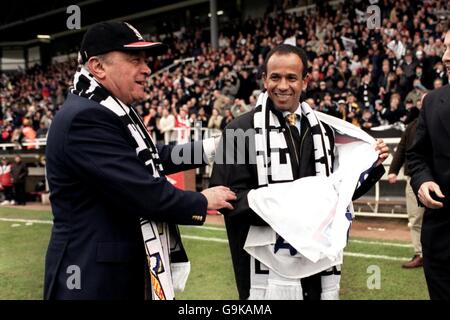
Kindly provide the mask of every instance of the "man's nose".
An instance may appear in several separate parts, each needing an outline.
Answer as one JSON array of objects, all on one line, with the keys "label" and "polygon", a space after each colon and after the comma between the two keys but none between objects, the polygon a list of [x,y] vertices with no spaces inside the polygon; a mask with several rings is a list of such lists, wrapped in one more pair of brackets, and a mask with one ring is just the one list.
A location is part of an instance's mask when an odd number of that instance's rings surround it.
[{"label": "man's nose", "polygon": [[147,76],[149,76],[151,74],[151,70],[149,66],[148,67],[147,63],[144,62],[142,68],[142,73],[143,73]]},{"label": "man's nose", "polygon": [[278,84],[277,88],[280,90],[288,90],[289,86],[288,82],[286,78],[281,78],[279,83]]},{"label": "man's nose", "polygon": [[450,48],[447,48],[444,53],[443,58],[442,56],[442,61],[445,63],[449,63],[450,61]]}]

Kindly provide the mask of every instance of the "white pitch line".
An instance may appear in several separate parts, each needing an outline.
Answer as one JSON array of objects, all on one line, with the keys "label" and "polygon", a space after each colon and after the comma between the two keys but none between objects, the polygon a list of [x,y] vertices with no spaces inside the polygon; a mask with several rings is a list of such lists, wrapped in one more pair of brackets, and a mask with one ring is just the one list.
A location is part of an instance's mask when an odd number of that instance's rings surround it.
[{"label": "white pitch line", "polygon": [[183,238],[197,240],[206,241],[210,241],[224,243],[228,243],[228,240],[224,239],[215,238],[207,237],[194,236],[188,235],[182,235],[181,237]]},{"label": "white pitch line", "polygon": [[[396,261],[406,261],[410,260],[410,258],[402,257],[397,257],[381,255],[374,255],[355,252],[344,252],[344,256],[358,257],[363,258],[369,258],[385,260]],[[210,241],[224,243],[228,243],[228,241],[224,239],[205,237],[186,235],[182,235],[182,238],[204,241]]]},{"label": "white pitch line", "polygon": [[364,240],[360,240],[352,239],[354,240],[349,240],[349,242],[356,243],[364,244],[377,245],[389,246],[398,247],[411,248],[414,246],[410,244],[406,244],[387,242],[369,241]]},{"label": "white pitch line", "polygon": [[[374,241],[360,240],[352,239],[348,242],[356,243],[372,245],[378,245],[389,246],[398,247],[411,248],[414,246],[410,244],[407,244],[396,243],[388,242]],[[223,231],[227,231],[225,230],[227,229],[218,227],[200,226],[182,226],[184,227],[197,228],[205,230]]]},{"label": "white pitch line", "polygon": [[[408,261],[409,258],[387,256],[381,255],[374,255],[358,253],[348,252],[344,252],[344,255],[349,256],[355,257],[370,258],[387,260],[398,261]],[[350,242],[364,244],[378,245],[402,247],[412,247],[412,245],[386,242],[366,241],[353,239],[348,241]],[[217,242],[222,243],[228,243],[228,240],[224,239],[217,238],[211,237],[205,237],[188,235],[184,235],[181,237],[188,239],[196,240]],[[53,222],[49,220],[38,220],[20,219],[4,218],[0,218],[0,221],[14,222],[18,222],[48,224],[53,224]],[[200,228],[200,229],[220,231],[226,231],[225,228],[212,227],[204,226],[182,226],[185,227]]]},{"label": "white pitch line", "polygon": [[[373,255],[360,253],[350,252],[344,252],[344,256],[358,257],[365,258],[370,258],[386,260],[397,261],[408,261],[410,258],[396,257],[380,255]],[[182,235],[182,238],[204,241],[209,241],[223,243],[228,243],[228,240],[224,239],[209,237],[204,237],[188,235]],[[0,221],[15,222],[35,223],[48,224],[53,224],[53,222],[49,220],[38,220],[20,219],[4,218],[0,218]],[[351,241],[360,243],[381,244],[377,242],[374,242],[358,240],[349,240]],[[204,227],[200,228],[211,230],[225,230],[224,228]],[[391,243],[391,245],[400,245],[402,244]]]},{"label": "white pitch line", "polygon": [[411,258],[401,257],[397,257],[381,255],[376,255],[366,254],[354,252],[344,252],[344,256],[358,257],[365,258],[369,258],[385,260],[398,261],[409,261],[410,259]]},{"label": "white pitch line", "polygon": [[201,226],[184,225],[183,224],[183,228],[189,227],[190,228],[209,230],[222,231],[226,231],[226,229],[224,228],[217,227]]},{"label": "white pitch line", "polygon": [[49,224],[53,224],[53,221],[49,220],[38,220],[22,219],[4,218],[0,218],[0,221],[13,222],[22,222],[26,223]]}]

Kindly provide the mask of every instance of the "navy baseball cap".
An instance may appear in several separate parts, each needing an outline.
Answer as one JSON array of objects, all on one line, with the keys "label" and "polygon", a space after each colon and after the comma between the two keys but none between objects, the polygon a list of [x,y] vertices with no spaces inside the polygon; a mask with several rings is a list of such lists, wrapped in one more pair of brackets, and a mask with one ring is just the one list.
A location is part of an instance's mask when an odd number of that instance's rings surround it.
[{"label": "navy baseball cap", "polygon": [[97,55],[104,54],[113,51],[146,51],[147,55],[157,56],[163,54],[167,51],[168,46],[160,42],[154,42],[146,41],[139,32],[139,31],[127,22],[100,22],[90,27],[85,34],[81,43],[80,52],[80,62],[84,63],[88,61],[90,57]]}]

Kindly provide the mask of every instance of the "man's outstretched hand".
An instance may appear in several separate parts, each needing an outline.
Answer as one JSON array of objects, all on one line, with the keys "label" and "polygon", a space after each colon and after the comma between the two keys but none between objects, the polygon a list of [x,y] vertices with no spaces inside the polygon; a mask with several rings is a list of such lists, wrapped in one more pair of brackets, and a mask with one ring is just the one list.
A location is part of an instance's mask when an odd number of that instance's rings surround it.
[{"label": "man's outstretched hand", "polygon": [[237,199],[236,194],[227,187],[221,186],[217,186],[210,188],[206,189],[201,192],[207,199],[208,203],[208,210],[218,210],[224,208],[232,210],[235,208],[228,202]]},{"label": "man's outstretched hand", "polygon": [[445,198],[440,189],[439,185],[432,181],[423,182],[419,189],[418,193],[418,197],[421,203],[428,208],[433,209],[439,209],[443,207],[443,203],[439,201],[436,201],[444,198]]}]

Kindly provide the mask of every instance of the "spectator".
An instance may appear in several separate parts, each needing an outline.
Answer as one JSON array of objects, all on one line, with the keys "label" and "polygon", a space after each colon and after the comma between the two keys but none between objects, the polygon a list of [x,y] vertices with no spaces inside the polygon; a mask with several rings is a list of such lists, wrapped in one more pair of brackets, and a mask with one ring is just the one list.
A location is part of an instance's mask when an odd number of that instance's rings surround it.
[{"label": "spectator", "polygon": [[411,240],[414,247],[414,255],[411,260],[402,265],[403,268],[417,268],[423,266],[422,247],[420,239],[421,233],[424,208],[419,206],[413,190],[410,184],[411,179],[406,156],[406,152],[412,145],[415,137],[418,119],[418,114],[416,114],[416,118],[408,125],[402,136],[392,160],[388,175],[388,181],[392,184],[396,183],[399,172],[402,166],[404,166],[404,174],[406,177],[406,183],[405,192],[408,217],[408,225],[410,229]]},{"label": "spectator", "polygon": [[365,109],[362,113],[362,115],[359,126],[365,131],[370,133],[370,129],[379,125],[379,124],[376,118],[369,109]]},{"label": "spectator", "polygon": [[423,95],[426,91],[426,90],[421,84],[420,80],[418,79],[414,79],[413,86],[413,90],[412,90],[407,94],[406,99],[407,100],[411,100],[414,105],[416,105],[418,100],[420,100]]},{"label": "spectator", "polygon": [[375,99],[374,86],[371,80],[371,75],[367,72],[362,78],[362,82],[358,89],[358,98],[362,103],[364,108],[370,108],[372,112],[374,109],[374,103]]},{"label": "spectator", "polygon": [[235,103],[234,104],[231,108],[231,112],[234,118],[235,118],[252,110],[252,108],[251,106],[246,104],[244,100],[240,99],[235,99]]},{"label": "spectator", "polygon": [[401,67],[404,71],[405,76],[407,77],[408,81],[412,82],[414,77],[415,77],[415,72],[417,64],[413,59],[412,53],[409,51],[408,51],[405,56],[402,64]]},{"label": "spectator", "polygon": [[28,169],[25,163],[24,164],[20,155],[16,155],[14,160],[15,162],[11,169],[11,175],[13,184],[14,192],[14,198],[15,204],[20,205],[26,205],[26,192],[25,187],[26,183],[26,179],[28,175]]},{"label": "spectator", "polygon": [[[337,117],[343,119],[345,112],[345,101],[343,100],[339,100],[338,102],[338,106],[342,105],[343,109],[338,111],[338,107],[332,102],[330,94],[326,94],[322,102],[321,101],[319,107],[319,111],[320,111],[329,115]],[[310,104],[311,107],[314,106]]]},{"label": "spectator", "polygon": [[353,94],[349,93],[346,104],[346,118],[345,120],[351,123],[356,126],[359,126],[359,120],[361,117],[361,109],[359,105],[356,100],[355,96]]},{"label": "spectator", "polygon": [[[36,132],[31,125],[31,121],[27,118],[23,120],[23,125],[22,134],[24,138],[24,142],[31,143],[32,143],[35,141],[36,137]],[[27,146],[27,149],[34,149],[37,147],[36,146],[31,144]]]},{"label": "spectator", "polygon": [[156,141],[158,140],[156,131],[160,131],[159,130],[157,127],[157,122],[158,118],[157,117],[157,113],[156,109],[152,108],[149,111],[148,115],[143,119],[144,124],[152,137]]},{"label": "spectator", "polygon": [[213,129],[221,129],[221,125],[223,117],[220,115],[218,110],[214,108],[211,116],[208,123],[208,128]]},{"label": "spectator", "polygon": [[163,111],[163,115],[159,122],[159,130],[164,136],[164,143],[167,144],[170,142],[172,132],[175,127],[175,118],[173,114],[170,114],[168,109],[164,109]]},{"label": "spectator", "polygon": [[13,187],[11,173],[11,166],[8,161],[5,157],[2,157],[0,171],[0,187],[4,193],[5,199],[1,204],[2,206],[12,204],[14,206],[15,202],[13,199]]},{"label": "spectator", "polygon": [[11,142],[12,134],[13,131],[12,128],[11,124],[7,123],[2,127],[1,132],[1,140],[4,144],[5,143]]},{"label": "spectator", "polygon": [[42,122],[38,125],[40,126],[36,133],[36,137],[39,139],[43,139],[46,138],[48,132],[48,128],[46,126],[44,122]]},{"label": "spectator", "polygon": [[399,93],[395,93],[391,95],[390,101],[390,105],[389,109],[387,109],[385,116],[385,117],[389,124],[393,124],[399,121],[405,113],[405,112],[401,104],[400,97]]},{"label": "spectator", "polygon": [[234,117],[230,109],[226,109],[225,111],[225,115],[222,120],[220,125],[220,129],[223,130],[227,125],[228,124],[234,119]]},{"label": "spectator", "polygon": [[434,81],[433,85],[433,89],[435,90],[441,88],[443,86],[443,82],[441,78],[436,78]]},{"label": "spectator", "polygon": [[203,107],[201,107],[198,112],[197,119],[197,121],[201,121],[202,128],[207,128],[208,124],[208,117],[206,115],[205,111]]},{"label": "spectator", "polygon": [[384,125],[388,124],[387,115],[387,110],[383,105],[383,104],[382,100],[376,100],[375,103],[375,110],[374,115],[376,119],[376,122],[380,124],[378,125]]}]

